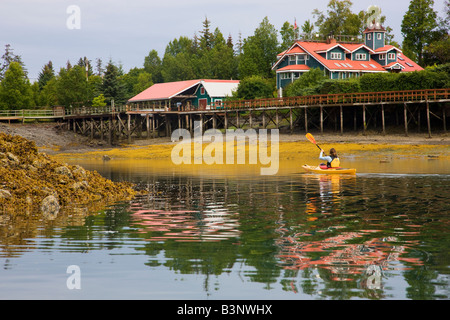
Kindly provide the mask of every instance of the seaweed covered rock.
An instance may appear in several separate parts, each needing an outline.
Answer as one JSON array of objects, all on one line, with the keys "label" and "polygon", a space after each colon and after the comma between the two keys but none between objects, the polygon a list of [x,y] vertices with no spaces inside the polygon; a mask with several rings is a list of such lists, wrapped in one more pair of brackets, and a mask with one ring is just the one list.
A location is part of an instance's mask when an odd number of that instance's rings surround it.
[{"label": "seaweed covered rock", "polygon": [[55,217],[61,209],[76,205],[90,204],[95,201],[101,201],[110,202],[128,200],[134,197],[135,191],[131,183],[121,182],[114,182],[103,177],[95,171],[88,171],[77,165],[69,165],[58,161],[43,153],[39,153],[35,143],[18,136],[13,136],[0,132],[0,213],[19,213],[39,212],[46,216]]}]

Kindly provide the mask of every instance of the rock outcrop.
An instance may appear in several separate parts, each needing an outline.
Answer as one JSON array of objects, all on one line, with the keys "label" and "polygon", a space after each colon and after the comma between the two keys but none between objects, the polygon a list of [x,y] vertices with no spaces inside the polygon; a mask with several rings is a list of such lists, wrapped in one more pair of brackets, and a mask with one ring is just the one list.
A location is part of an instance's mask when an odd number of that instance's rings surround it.
[{"label": "rock outcrop", "polygon": [[18,136],[13,136],[0,132],[0,213],[8,213],[23,214],[33,212],[37,212],[48,218],[55,218],[62,209],[70,206],[87,204],[98,201],[112,202],[131,199],[136,193],[131,183],[122,182],[118,183],[106,179],[96,172],[91,172],[77,165],[70,165],[62,163],[43,153],[39,153],[35,143]]}]

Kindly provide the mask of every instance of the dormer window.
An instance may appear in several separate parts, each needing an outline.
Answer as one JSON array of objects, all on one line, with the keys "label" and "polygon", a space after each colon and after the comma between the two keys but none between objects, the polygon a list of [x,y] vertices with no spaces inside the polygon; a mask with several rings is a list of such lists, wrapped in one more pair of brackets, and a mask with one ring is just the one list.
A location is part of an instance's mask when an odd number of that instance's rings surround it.
[{"label": "dormer window", "polygon": [[356,60],[365,60],[367,59],[367,55],[365,53],[363,54],[356,54],[355,56]]},{"label": "dormer window", "polygon": [[379,60],[385,60],[385,54],[379,54]]},{"label": "dormer window", "polygon": [[342,54],[339,52],[332,52],[331,55],[331,59],[340,60],[342,59]]},{"label": "dormer window", "polygon": [[395,60],[395,53],[389,53],[388,56],[388,60]]},{"label": "dormer window", "polygon": [[308,56],[304,54],[298,54],[296,55],[292,55],[288,56],[289,62],[289,64],[304,64],[305,60],[308,60]]}]

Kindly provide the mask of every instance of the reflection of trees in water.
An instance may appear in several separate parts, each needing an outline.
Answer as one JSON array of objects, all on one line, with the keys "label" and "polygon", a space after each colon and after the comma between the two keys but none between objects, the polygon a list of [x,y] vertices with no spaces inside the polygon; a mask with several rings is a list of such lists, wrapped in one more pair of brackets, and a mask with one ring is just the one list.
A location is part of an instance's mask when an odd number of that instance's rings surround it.
[{"label": "reflection of trees in water", "polygon": [[[420,195],[411,195],[410,185],[416,186],[414,181],[391,179],[366,179],[303,175],[291,178],[251,180],[239,179],[208,179],[181,177],[149,184],[152,189],[146,201],[140,201],[137,210],[145,210],[141,214],[181,214],[183,218],[167,230],[156,230],[158,223],[143,228],[147,238],[155,241],[147,246],[158,246],[165,251],[165,265],[182,272],[191,273],[218,274],[229,271],[235,265],[245,264],[244,278],[265,284],[269,290],[279,280],[285,290],[299,292],[296,280],[301,272],[301,288],[305,294],[317,293],[319,280],[325,287],[321,291],[333,296],[334,288],[339,287],[344,298],[354,295],[353,288],[365,289],[367,296],[375,298],[383,297],[383,282],[381,278],[385,271],[415,269],[423,264],[422,256],[410,256],[418,242],[414,238],[420,234],[424,219],[412,208],[429,210],[426,200],[422,205],[410,204],[409,199],[425,196],[424,192],[433,194],[432,189],[420,187]],[[228,233],[220,234],[225,228],[209,228],[217,233],[216,237],[208,237],[208,207],[223,213],[217,225],[227,225],[226,219],[230,219]],[[342,293],[343,283],[351,282],[347,292]],[[183,213],[180,208],[193,211]],[[185,244],[188,240],[196,243]]]},{"label": "reflection of trees in water", "polygon": [[[94,239],[98,229],[90,227],[94,220],[98,220],[96,225],[102,225],[105,230],[114,232],[123,228],[124,224],[128,224],[128,219],[123,213],[125,203],[118,203],[113,206],[107,203],[99,201],[88,206],[68,207],[61,210],[56,218],[50,219],[43,217],[40,213],[36,213],[28,215],[8,214],[0,214],[0,257],[19,257],[25,252],[31,251],[35,249],[42,248],[41,242],[35,239],[56,239],[45,243],[45,248],[51,250],[58,250],[61,241],[67,240]],[[85,243],[81,242],[77,242],[77,246],[66,249],[81,252],[90,250],[91,246],[95,246],[94,242]]]},{"label": "reflection of trees in water", "polygon": [[[225,177],[217,178],[196,176],[192,177],[179,175],[158,177],[116,175],[117,180],[132,180],[150,192],[128,203],[109,208],[100,215],[82,219],[76,225],[62,224],[56,236],[62,238],[59,242],[67,240],[77,241],[79,247],[72,250],[95,250],[119,247],[129,239],[145,239],[145,245],[134,247],[139,251],[143,250],[149,257],[147,264],[151,267],[162,265],[180,273],[205,275],[205,290],[209,291],[210,276],[236,272],[242,280],[263,283],[268,290],[278,283],[287,291],[334,297],[343,299],[362,294],[360,289],[365,289],[365,296],[378,298],[383,296],[386,272],[399,269],[411,287],[411,296],[418,298],[432,297],[435,287],[432,282],[440,275],[435,269],[422,267],[423,263],[447,267],[448,220],[443,212],[448,212],[449,195],[438,190],[448,190],[448,180],[429,177],[332,177],[304,174],[288,177]],[[18,255],[21,244],[33,249],[32,239],[38,234],[21,223],[15,223],[20,217],[0,216],[0,243],[4,253],[6,247],[15,248]],[[77,240],[98,238],[95,225],[102,225],[105,231],[115,231],[102,236],[112,241],[100,242]],[[38,224],[39,234],[51,238],[55,236],[49,224],[48,233]],[[48,249],[59,244],[47,242]],[[434,252],[431,257],[425,254],[426,249]],[[426,280],[416,280],[426,272]]]}]

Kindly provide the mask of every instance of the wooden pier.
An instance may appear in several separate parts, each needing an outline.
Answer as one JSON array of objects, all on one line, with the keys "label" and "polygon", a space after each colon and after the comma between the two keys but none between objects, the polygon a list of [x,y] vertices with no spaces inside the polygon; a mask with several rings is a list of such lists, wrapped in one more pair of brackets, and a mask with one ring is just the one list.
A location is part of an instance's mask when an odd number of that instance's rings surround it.
[{"label": "wooden pier", "polygon": [[450,114],[450,88],[443,89],[377,92],[321,95],[233,101],[224,101],[219,105],[204,109],[177,110],[176,107],[165,106],[160,108],[150,107],[144,103],[102,108],[83,108],[60,110],[24,110],[5,112],[0,112],[0,121],[24,121],[28,119],[51,119],[58,122],[67,129],[90,137],[104,140],[111,144],[120,140],[131,141],[136,138],[155,138],[163,136],[170,136],[174,129],[183,128],[189,130],[193,133],[195,121],[199,121],[203,131],[211,128],[218,129],[278,129],[287,133],[332,131],[342,133],[349,130],[362,131],[364,135],[367,130],[375,130],[385,135],[387,126],[403,127],[406,136],[412,130],[425,131],[430,138],[434,129],[445,133],[447,129],[447,119]]}]

